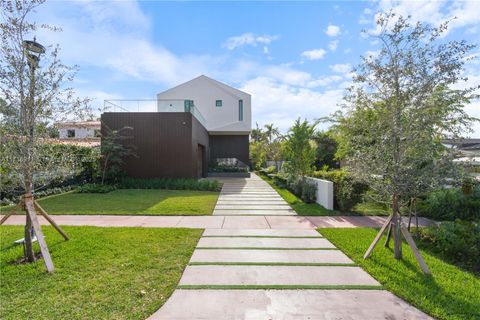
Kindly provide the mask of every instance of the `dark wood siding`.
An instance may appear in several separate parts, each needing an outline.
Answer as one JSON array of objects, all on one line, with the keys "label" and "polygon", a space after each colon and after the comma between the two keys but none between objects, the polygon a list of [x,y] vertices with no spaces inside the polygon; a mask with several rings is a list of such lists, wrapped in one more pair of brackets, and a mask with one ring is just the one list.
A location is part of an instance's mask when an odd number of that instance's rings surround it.
[{"label": "dark wood siding", "polygon": [[[203,147],[203,175],[197,177],[199,178],[207,176],[208,169],[208,165],[209,157],[208,159],[209,149],[209,137],[208,132],[198,120],[194,117],[192,117],[192,151],[193,159],[198,160],[199,145]],[[197,162],[193,163],[194,169],[198,172]]]},{"label": "dark wood siding", "polygon": [[210,135],[210,157],[212,160],[216,158],[236,158],[244,163],[248,165],[250,164],[249,157],[249,135]]},{"label": "dark wood siding", "polygon": [[130,157],[126,159],[124,167],[128,175],[132,177],[145,178],[197,178],[196,158],[197,154],[193,152],[192,125],[192,121],[197,122],[190,113],[155,113],[105,113],[101,115],[102,123],[102,132],[105,132],[104,125],[116,130],[126,127],[132,127],[131,134],[131,139],[126,139],[127,143],[134,144],[136,157]]}]

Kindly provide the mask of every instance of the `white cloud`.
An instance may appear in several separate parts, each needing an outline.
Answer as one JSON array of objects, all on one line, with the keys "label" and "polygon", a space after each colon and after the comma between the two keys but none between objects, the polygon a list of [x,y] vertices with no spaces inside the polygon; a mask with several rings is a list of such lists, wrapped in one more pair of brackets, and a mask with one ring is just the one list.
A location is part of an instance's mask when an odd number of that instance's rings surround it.
[{"label": "white cloud", "polygon": [[[315,119],[330,115],[337,109],[337,105],[341,100],[343,96],[343,88],[337,88],[320,92],[308,88],[293,86],[280,82],[268,77],[257,77],[246,82],[240,89],[250,93],[255,97],[252,108],[253,117],[260,126],[267,123],[273,123],[280,128],[281,132],[286,132],[296,118],[306,118],[311,121]],[[322,128],[327,127],[323,124]]]},{"label": "white cloud", "polygon": [[340,40],[334,40],[330,42],[328,46],[331,51],[336,51],[339,41]]},{"label": "white cloud", "polygon": [[[480,12],[480,1],[456,1],[450,2],[446,0],[430,1],[391,0],[380,0],[375,10],[378,12],[387,12],[391,10],[397,14],[406,17],[411,16],[412,20],[425,22],[436,25],[456,17],[449,25],[449,32],[456,28],[462,27],[473,26],[470,32],[476,32],[475,26],[478,25],[478,12]],[[374,27],[370,32],[374,34],[379,32],[379,28],[374,25],[379,13],[373,15],[371,10],[362,15],[359,22],[365,24],[369,18],[371,23]]]},{"label": "white cloud", "polygon": [[323,49],[312,49],[314,50],[310,50],[302,52],[301,56],[308,59],[309,60],[316,60],[323,59],[327,51]]},{"label": "white cloud", "polygon": [[345,64],[338,64],[330,65],[329,68],[336,73],[347,74],[350,72],[351,72],[352,68],[351,64],[347,63]]},{"label": "white cloud", "polygon": [[238,36],[229,37],[222,46],[223,47],[229,50],[232,50],[238,47],[249,45],[250,46],[256,46],[260,44],[268,45],[279,37],[275,35],[258,35],[251,33],[245,33]]},{"label": "white cloud", "polygon": [[331,37],[334,37],[340,35],[341,32],[340,27],[332,24],[330,24],[325,31],[325,34]]}]

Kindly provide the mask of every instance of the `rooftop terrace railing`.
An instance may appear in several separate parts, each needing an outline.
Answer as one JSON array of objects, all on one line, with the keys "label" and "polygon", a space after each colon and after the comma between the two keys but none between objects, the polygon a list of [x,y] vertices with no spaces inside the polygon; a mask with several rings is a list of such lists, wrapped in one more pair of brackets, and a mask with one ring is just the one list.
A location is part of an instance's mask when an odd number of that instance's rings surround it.
[{"label": "rooftop terrace railing", "polygon": [[111,99],[109,100],[104,100],[104,112],[190,112],[205,128],[207,124],[204,117],[195,105],[193,100],[183,99]]}]

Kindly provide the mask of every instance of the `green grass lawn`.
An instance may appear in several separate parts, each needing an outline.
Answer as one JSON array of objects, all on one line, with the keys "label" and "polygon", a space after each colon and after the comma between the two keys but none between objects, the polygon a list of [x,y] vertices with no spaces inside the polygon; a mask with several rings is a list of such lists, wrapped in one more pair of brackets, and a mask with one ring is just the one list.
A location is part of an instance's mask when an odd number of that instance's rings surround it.
[{"label": "green grass lawn", "polygon": [[65,241],[50,227],[43,227],[56,269],[54,274],[48,275],[42,259],[32,264],[14,264],[23,256],[22,245],[12,246],[13,241],[23,237],[23,226],[0,226],[0,266],[1,276],[0,297],[0,319],[144,319],[156,311],[168,298],[175,288],[203,230],[193,229],[127,228],[63,227],[72,239]]},{"label": "green grass lawn", "polygon": [[149,189],[120,189],[107,193],[79,193],[73,192],[47,197],[39,200],[40,205],[50,214],[81,214],[89,215],[93,214],[116,215],[209,215],[213,212],[219,193],[206,191],[169,190]]},{"label": "green grass lawn", "polygon": [[364,260],[363,255],[378,231],[370,228],[341,229],[323,228],[318,230],[345,253],[380,282],[387,289],[435,318],[444,319],[480,319],[480,278],[457,267],[443,261],[426,251],[420,250],[433,276],[427,276],[423,274],[407,244],[403,244],[403,260],[399,261],[394,259],[392,249],[383,247],[384,239],[380,242],[369,259]]}]

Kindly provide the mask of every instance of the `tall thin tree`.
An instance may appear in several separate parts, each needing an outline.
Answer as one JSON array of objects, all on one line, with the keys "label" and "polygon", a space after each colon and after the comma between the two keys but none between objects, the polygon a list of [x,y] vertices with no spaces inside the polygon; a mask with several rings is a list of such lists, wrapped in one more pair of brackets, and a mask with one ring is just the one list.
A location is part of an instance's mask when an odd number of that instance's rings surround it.
[{"label": "tall thin tree", "polygon": [[[0,95],[5,101],[0,120],[1,153],[0,165],[9,169],[9,173],[24,189],[23,206],[27,209],[25,233],[26,259],[29,263],[35,260],[32,244],[31,230],[32,224],[36,225],[36,210],[43,212],[42,208],[34,205],[34,192],[40,181],[44,182],[51,178],[56,178],[69,174],[75,162],[75,155],[67,152],[60,156],[53,153],[49,141],[48,131],[42,129],[45,123],[52,123],[77,117],[83,118],[91,116],[87,101],[76,98],[73,89],[67,86],[72,80],[78,67],[70,67],[62,63],[59,57],[60,50],[58,45],[44,47],[35,41],[35,34],[41,29],[54,32],[60,30],[59,28],[37,23],[31,20],[30,16],[43,0],[0,1],[1,20],[0,25],[0,38],[2,44],[0,48]],[[46,248],[46,243],[40,243],[42,251]],[[37,226],[34,233],[41,233],[41,229]]]}]

